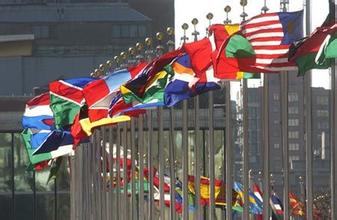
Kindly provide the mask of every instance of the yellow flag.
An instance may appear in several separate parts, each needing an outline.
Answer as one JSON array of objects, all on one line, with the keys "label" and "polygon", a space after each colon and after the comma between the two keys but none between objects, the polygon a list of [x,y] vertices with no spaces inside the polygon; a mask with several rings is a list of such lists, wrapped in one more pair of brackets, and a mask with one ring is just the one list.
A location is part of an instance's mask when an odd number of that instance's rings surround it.
[{"label": "yellow flag", "polygon": [[106,125],[118,123],[128,121],[132,119],[128,116],[123,115],[121,116],[116,116],[112,118],[104,118],[97,121],[91,122],[90,122],[89,118],[87,118],[80,120],[80,124],[84,132],[89,136],[93,135],[92,134],[92,129],[97,127]]}]

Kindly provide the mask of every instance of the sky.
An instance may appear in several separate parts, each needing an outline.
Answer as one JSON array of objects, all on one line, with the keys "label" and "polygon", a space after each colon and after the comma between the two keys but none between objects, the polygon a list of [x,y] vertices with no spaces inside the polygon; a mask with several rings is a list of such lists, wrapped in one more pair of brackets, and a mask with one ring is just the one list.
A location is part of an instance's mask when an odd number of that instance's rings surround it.
[{"label": "sky", "polygon": [[[189,26],[187,33],[188,41],[192,41],[194,37],[190,34],[194,31],[191,22],[193,18],[197,18],[199,22],[196,28],[199,33],[200,31],[199,39],[206,36],[206,28],[208,25],[208,21],[205,16],[210,12],[213,13],[214,17],[211,24],[222,23],[226,18],[226,14],[224,10],[225,6],[227,5],[231,6],[231,11],[229,14],[229,19],[234,23],[240,23],[241,19],[240,15],[242,12],[242,8],[240,5],[240,0],[175,0],[175,26],[176,42],[180,42],[175,46],[180,46],[182,41],[183,31],[181,27],[183,23],[187,23]],[[328,0],[311,0],[311,31],[322,24],[328,12]],[[330,88],[330,75],[328,70],[313,70],[312,86],[319,87]],[[264,5],[264,0],[248,0],[248,3],[244,10],[248,15],[247,19],[261,13],[261,9]],[[294,11],[301,10],[305,8],[304,4],[305,0],[289,0],[289,11]],[[276,12],[280,11],[280,0],[266,0],[267,7],[269,8],[269,12]],[[252,81],[251,86],[256,86],[256,82]]]}]

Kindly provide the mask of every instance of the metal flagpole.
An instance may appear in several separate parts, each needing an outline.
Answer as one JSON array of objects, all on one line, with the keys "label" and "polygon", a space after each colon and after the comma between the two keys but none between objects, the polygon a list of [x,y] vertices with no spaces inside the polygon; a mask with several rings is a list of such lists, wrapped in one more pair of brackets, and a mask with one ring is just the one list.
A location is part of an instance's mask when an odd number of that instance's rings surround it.
[{"label": "metal flagpole", "polygon": [[140,220],[144,220],[144,177],[143,173],[144,167],[144,157],[143,159],[144,151],[144,141],[143,122],[143,115],[140,115],[138,118],[138,126],[137,130],[138,142],[138,153],[139,168],[138,172],[139,176],[139,208],[138,206],[139,211],[138,215]]},{"label": "metal flagpole", "polygon": [[164,194],[164,182],[165,162],[164,154],[163,135],[163,108],[159,106],[157,114],[158,122],[158,150],[159,158],[158,156],[159,162],[159,172],[160,188],[159,186],[160,194],[160,219],[165,219],[165,213]]},{"label": "metal flagpole", "polygon": [[[199,126],[200,126],[199,121],[199,108],[200,104],[199,101],[199,97],[198,95],[194,97],[194,120],[195,124],[194,131],[194,145],[195,163],[194,170],[195,178],[194,178],[196,202],[195,205],[196,218],[197,220],[201,220],[202,210],[200,206],[200,166],[201,168],[200,147]],[[193,18],[192,23],[194,27],[194,32],[191,34],[195,37],[194,38],[195,43],[198,39],[198,35],[200,34],[196,29],[196,25],[198,24],[198,20]]]},{"label": "metal flagpole", "polygon": [[[214,138],[214,96],[213,91],[209,91],[208,96],[208,126],[209,133],[208,134],[208,145],[209,153],[208,151],[209,163],[209,179],[210,187],[209,206],[209,219],[215,219],[215,184],[215,166],[214,157],[215,155]],[[209,27],[211,24],[211,19],[209,19]]]},{"label": "metal flagpole", "polygon": [[210,192],[209,213],[209,219],[215,219],[215,198],[214,193],[215,195],[215,187],[214,182],[215,184],[215,171],[214,152],[215,154],[214,147],[214,114],[213,110],[214,104],[214,96],[213,91],[210,91],[209,93],[208,120],[208,127],[209,131],[208,136],[209,159],[209,168],[210,188]]},{"label": "metal flagpole", "polygon": [[137,214],[136,212],[137,208],[136,201],[136,185],[135,179],[136,177],[135,173],[136,169],[135,164],[136,155],[135,138],[135,123],[134,119],[131,119],[130,124],[130,128],[131,146],[131,197],[132,195],[131,202],[131,219],[136,219]]},{"label": "metal flagpole", "polygon": [[117,131],[116,156],[116,170],[117,174],[116,183],[117,184],[116,191],[117,197],[116,195],[117,200],[116,201],[117,205],[116,214],[116,219],[120,219],[121,211],[121,206],[120,193],[121,189],[120,184],[121,177],[120,170],[120,155],[121,137],[121,129],[119,125],[117,125]]},{"label": "metal flagpole", "polygon": [[[304,81],[305,91],[304,95],[305,105],[305,120],[306,124],[305,128],[306,154],[306,216],[308,220],[312,220],[313,218],[313,188],[313,156],[312,141],[311,137],[312,133],[312,107],[311,100],[312,96],[311,85],[311,79],[312,75],[309,71],[304,77],[305,83]],[[311,0],[306,0],[306,34],[309,35],[311,30]]]},{"label": "metal flagpole", "polygon": [[226,104],[225,103],[226,112],[225,116],[226,138],[226,145],[225,143],[226,151],[226,205],[227,203],[226,210],[226,220],[231,220],[232,218],[232,188],[233,184],[232,177],[232,168],[233,170],[232,161],[233,154],[232,143],[232,111],[231,100],[230,89],[231,91],[230,85],[230,81],[226,82],[225,96],[225,100]]},{"label": "metal flagpole", "polygon": [[[270,161],[269,152],[269,85],[268,78],[269,78],[268,74],[264,74],[263,87],[263,104],[262,117],[263,121],[262,125],[263,137],[263,217],[265,220],[269,220],[269,207],[270,187],[269,189],[270,179],[269,173],[270,168],[269,159]],[[268,9],[267,7],[263,7],[262,9],[263,13],[266,13]]]},{"label": "metal flagpole", "polygon": [[[194,164],[194,172],[195,176],[194,181],[196,201],[195,204],[195,218],[197,219],[201,219],[201,215],[200,198],[200,159],[199,142],[200,140],[198,135],[199,129],[199,97],[198,95],[194,97],[194,120],[195,124],[194,131],[194,162],[192,162],[192,167]],[[193,18],[191,22],[193,26],[194,30],[191,35],[194,36],[194,41],[195,43],[198,39],[198,35],[201,34],[196,30],[196,26],[198,23],[198,19],[194,18]]]},{"label": "metal flagpole", "polygon": [[148,110],[147,114],[148,118],[148,140],[147,159],[148,170],[149,182],[148,180],[149,188],[149,208],[148,219],[151,220],[154,214],[154,199],[153,194],[154,196],[153,179],[153,164],[152,157],[153,139],[152,141],[153,133],[153,125],[152,114],[152,110]]},{"label": "metal flagpole", "polygon": [[336,219],[337,217],[337,195],[336,191],[337,183],[336,177],[337,167],[337,161],[336,163],[337,157],[337,125],[337,118],[336,114],[337,104],[337,86],[336,88],[337,82],[336,72],[335,61],[331,69],[331,97],[332,95],[331,102],[332,115],[331,118],[332,118],[331,122],[331,156],[330,160],[331,164],[331,219]]},{"label": "metal flagpole", "polygon": [[[336,83],[337,85],[336,68],[336,63],[334,62],[332,63],[331,72],[331,109],[332,115],[330,116],[331,118],[331,134],[330,132],[331,140],[331,151],[330,155],[331,171],[331,219],[336,219],[337,217],[337,194],[336,190],[337,184],[336,176],[337,168],[337,153],[337,118],[336,114],[337,108],[337,90]],[[330,8],[330,14],[333,9],[333,20],[336,21],[335,0],[331,0],[330,5],[331,3],[332,10]]]},{"label": "metal flagpole", "polygon": [[[175,137],[174,133],[175,127],[174,122],[175,124],[174,117],[174,106],[169,109],[170,116],[169,121],[170,121],[169,134],[169,163],[170,183],[170,219],[172,220],[176,220],[175,209],[175,161],[174,163],[175,157]],[[167,32],[170,38],[167,43],[169,51],[173,51],[175,43],[172,39],[174,35],[174,29],[171,27],[167,27]]]},{"label": "metal flagpole", "polygon": [[[182,173],[183,171],[182,180],[183,201],[183,218],[184,220],[188,220],[189,219],[188,200],[188,153],[189,155],[188,146],[188,121],[187,123],[188,117],[188,101],[184,99],[183,103],[182,114],[182,149],[183,153],[182,158]],[[186,30],[188,29],[188,25],[189,24],[185,23],[181,26],[184,31],[184,35],[182,38],[183,42],[185,43],[188,38],[186,36]]]},{"label": "metal flagpole", "polygon": [[[249,198],[248,194],[249,190],[249,152],[248,131],[248,102],[247,83],[247,79],[243,79],[243,89],[242,87],[243,92],[242,94],[243,98],[242,102],[243,120],[243,150],[242,148],[243,154],[243,191],[244,199],[243,197],[244,202],[243,219],[249,219]],[[243,11],[241,15],[243,21],[246,21],[245,20],[248,15],[245,11],[244,9],[247,4],[247,1],[240,1],[241,5],[243,9]]]},{"label": "metal flagpole", "polygon": [[269,113],[269,89],[268,74],[264,74],[263,96],[263,217],[265,220],[269,220],[269,196],[270,192],[269,185],[269,171],[270,167],[269,162]]},{"label": "metal flagpole", "polygon": [[[289,193],[289,158],[288,135],[288,82],[288,72],[284,72],[280,75],[281,83],[280,81],[281,103],[281,130],[282,140],[281,140],[283,151],[283,171],[284,179],[283,178],[284,185],[283,192],[284,214],[283,212],[284,219],[289,219],[289,201],[288,197]],[[287,11],[287,5],[290,2],[281,0],[280,3],[282,11],[285,12]]]},{"label": "metal flagpole", "polygon": [[[163,109],[164,108],[161,107],[157,108],[157,115],[158,141],[158,149],[159,169],[159,192],[160,198],[159,203],[160,215],[160,219],[163,220],[165,219],[165,213],[164,192],[164,182],[165,162],[164,154],[163,135]],[[156,38],[158,42],[158,44],[156,48],[156,55],[161,57],[162,53],[163,55],[164,49],[163,45],[161,45],[164,35],[161,31],[156,33]]]}]

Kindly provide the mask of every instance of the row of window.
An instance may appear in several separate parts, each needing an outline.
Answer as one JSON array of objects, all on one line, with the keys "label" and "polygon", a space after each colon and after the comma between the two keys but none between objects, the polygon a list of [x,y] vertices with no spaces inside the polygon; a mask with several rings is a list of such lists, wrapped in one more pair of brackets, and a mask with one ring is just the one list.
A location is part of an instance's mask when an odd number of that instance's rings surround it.
[{"label": "row of window", "polygon": [[[114,38],[138,38],[138,37],[142,38],[147,36],[147,29],[145,25],[139,24],[114,24],[116,25],[112,25],[111,33],[111,37]],[[32,27],[32,31],[36,39],[43,39],[50,38],[50,30],[49,26],[45,25],[42,25],[38,26],[34,26]],[[109,31],[106,32],[109,33]]]},{"label": "row of window", "polygon": [[[316,104],[321,105],[328,105],[329,103],[329,97],[327,96],[317,96],[316,99]],[[299,100],[299,97],[297,93],[289,93],[288,96],[288,101],[291,102],[295,102]],[[274,93],[273,95],[273,99],[275,100],[279,100],[280,98],[279,94],[278,93]]]},{"label": "row of window", "polygon": [[[289,150],[294,151],[300,150],[299,149],[299,143],[289,143]],[[275,143],[274,145],[274,149],[279,149],[280,148],[280,144],[279,143]]]}]

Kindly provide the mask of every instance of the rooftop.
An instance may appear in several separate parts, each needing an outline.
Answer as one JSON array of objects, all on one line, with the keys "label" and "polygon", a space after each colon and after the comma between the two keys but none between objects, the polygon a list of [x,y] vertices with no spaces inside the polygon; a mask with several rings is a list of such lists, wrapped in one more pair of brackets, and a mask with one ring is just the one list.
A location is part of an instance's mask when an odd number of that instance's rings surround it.
[{"label": "rooftop", "polygon": [[148,17],[129,7],[129,5],[125,3],[79,3],[75,4],[59,3],[49,3],[51,4],[27,5],[22,5],[0,6],[0,22],[28,23],[33,22],[60,22],[64,21],[73,22],[95,22],[99,21],[116,22],[148,21],[152,20]]}]

